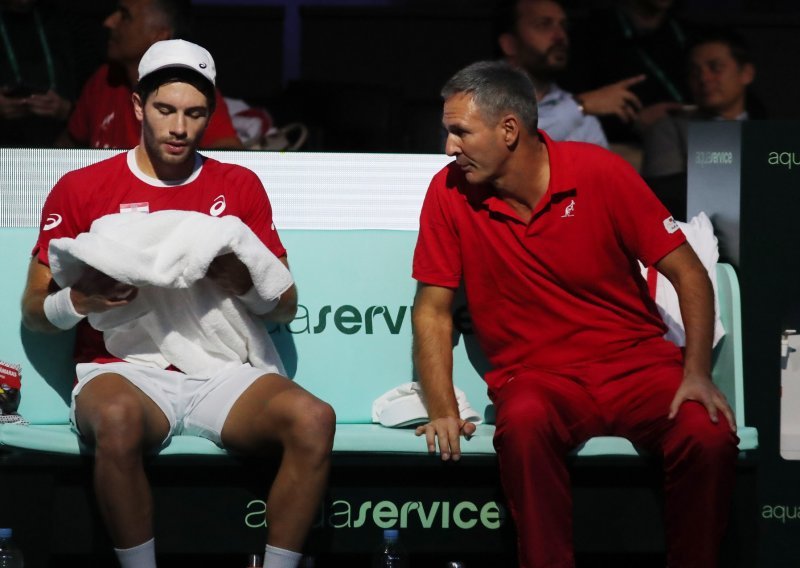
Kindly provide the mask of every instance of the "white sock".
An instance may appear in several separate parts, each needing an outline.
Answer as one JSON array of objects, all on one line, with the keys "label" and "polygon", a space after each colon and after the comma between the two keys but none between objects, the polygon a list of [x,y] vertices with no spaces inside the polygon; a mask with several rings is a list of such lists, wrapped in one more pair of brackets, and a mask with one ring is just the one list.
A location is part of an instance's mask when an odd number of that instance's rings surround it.
[{"label": "white sock", "polygon": [[272,545],[266,545],[263,568],[297,568],[302,557],[302,553],[287,550],[271,546]]},{"label": "white sock", "polygon": [[114,550],[122,568],[156,568],[154,537],[144,543],[131,548],[123,549],[119,549],[115,548]]}]

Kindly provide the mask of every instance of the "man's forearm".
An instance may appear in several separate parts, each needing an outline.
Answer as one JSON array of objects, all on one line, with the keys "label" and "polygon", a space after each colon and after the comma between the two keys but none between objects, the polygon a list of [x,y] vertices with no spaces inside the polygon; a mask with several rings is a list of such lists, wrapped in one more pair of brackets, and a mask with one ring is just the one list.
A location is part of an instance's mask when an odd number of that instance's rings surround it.
[{"label": "man's forearm", "polygon": [[32,331],[47,333],[56,333],[62,331],[51,323],[47,318],[44,311],[44,301],[48,294],[45,292],[37,292],[24,295],[22,302],[22,322],[24,327]]},{"label": "man's forearm", "polygon": [[675,285],[679,300],[681,315],[684,325],[686,339],[685,356],[685,371],[710,375],[713,344],[713,335],[715,315],[713,289],[710,281],[705,271],[700,272],[695,270],[690,272],[678,281]]},{"label": "man's forearm", "polygon": [[448,316],[415,313],[413,319],[414,332],[413,343],[414,360],[423,390],[426,405],[430,419],[459,416],[457,402],[454,395],[452,376],[453,357],[452,352],[452,319]]}]

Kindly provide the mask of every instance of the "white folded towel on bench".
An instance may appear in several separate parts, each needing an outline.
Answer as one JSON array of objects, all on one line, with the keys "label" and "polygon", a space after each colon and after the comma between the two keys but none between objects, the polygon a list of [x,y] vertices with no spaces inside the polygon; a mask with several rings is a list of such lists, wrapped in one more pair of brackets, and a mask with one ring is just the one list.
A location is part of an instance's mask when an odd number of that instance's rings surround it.
[{"label": "white folded towel on bench", "polygon": [[[372,407],[372,421],[388,427],[406,427],[425,423],[429,420],[427,410],[422,399],[422,392],[421,385],[417,382],[407,382],[386,392],[375,400]],[[459,387],[454,387],[461,419],[478,424],[482,422],[480,415],[473,409],[467,400],[465,393]]]},{"label": "white folded towel on bench", "polygon": [[55,239],[50,243],[49,258],[54,279],[62,288],[74,284],[89,265],[119,281],[139,287],[139,294],[129,305],[89,316],[89,324],[103,332],[108,352],[129,362],[163,368],[171,364],[189,374],[210,373],[247,362],[268,372],[285,373],[279,356],[263,324],[248,311],[239,299],[227,294],[205,276],[211,262],[218,256],[232,252],[249,268],[258,295],[266,301],[274,301],[293,285],[292,275],[283,264],[240,219],[230,216],[218,218],[190,211],[161,211],[152,213],[128,213],[107,215],[95,221],[89,231],[74,238]]}]

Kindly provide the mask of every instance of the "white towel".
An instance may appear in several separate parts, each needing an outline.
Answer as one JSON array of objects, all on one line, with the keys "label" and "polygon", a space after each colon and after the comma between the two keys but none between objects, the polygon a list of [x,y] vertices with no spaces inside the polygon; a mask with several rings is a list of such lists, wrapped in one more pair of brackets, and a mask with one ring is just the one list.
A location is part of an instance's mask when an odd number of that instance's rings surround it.
[{"label": "white towel", "polygon": [[248,312],[240,300],[225,293],[205,276],[211,262],[218,256],[233,252],[249,269],[256,291],[264,300],[275,301],[294,284],[290,272],[241,220],[230,215],[218,218],[190,211],[162,211],[153,213],[128,213],[107,215],[95,221],[89,231],[74,238],[55,239],[50,243],[49,258],[54,279],[62,287],[74,285],[88,265],[121,282],[139,287],[139,294],[129,305],[89,316],[89,323],[103,333],[109,353],[129,362],[163,368],[172,364],[188,374],[211,373],[246,362],[267,372],[285,373],[279,356],[263,324]]},{"label": "white towel", "polygon": [[[406,427],[429,422],[428,414],[422,399],[422,390],[419,382],[407,382],[386,392],[374,401],[372,407],[372,421],[388,427]],[[457,402],[461,419],[477,424],[483,422],[480,416],[471,406],[467,400],[465,393],[458,387],[454,387]]]},{"label": "white towel", "polygon": [[[711,221],[704,212],[700,212],[687,223],[683,222],[677,222],[688,242],[695,252],[708,272],[714,292],[715,321],[713,343],[714,347],[726,333],[721,320],[717,289],[716,266],[719,258],[718,243]],[[685,333],[677,293],[667,278],[657,272],[655,301],[661,316],[668,328],[665,338],[681,347],[685,346]],[[647,268],[640,264],[642,275],[646,280],[648,270],[656,270],[652,267]]]}]

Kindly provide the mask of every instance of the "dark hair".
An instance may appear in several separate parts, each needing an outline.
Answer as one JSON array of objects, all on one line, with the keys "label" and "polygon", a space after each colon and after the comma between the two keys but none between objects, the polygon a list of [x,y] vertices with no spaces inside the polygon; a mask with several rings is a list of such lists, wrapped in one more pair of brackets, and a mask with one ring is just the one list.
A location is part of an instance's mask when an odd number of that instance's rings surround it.
[{"label": "dark hair", "polygon": [[720,43],[728,46],[732,56],[740,66],[753,63],[751,51],[747,42],[743,36],[732,29],[722,27],[711,26],[698,30],[692,37],[687,47],[687,54],[697,47],[711,43]]},{"label": "dark hair", "polygon": [[216,91],[214,85],[207,79],[195,71],[187,68],[179,67],[169,67],[152,72],[141,79],[136,86],[135,93],[139,95],[144,106],[149,95],[163,85],[178,82],[187,83],[198,89],[207,99],[209,110],[209,114],[213,113],[216,107]]},{"label": "dark hair", "polygon": [[538,110],[533,83],[526,73],[502,61],[481,61],[465,67],[448,80],[441,90],[441,96],[445,99],[460,93],[471,94],[476,104],[485,118],[492,120],[498,119],[502,113],[509,111],[517,115],[529,132],[535,133],[538,125]]}]

